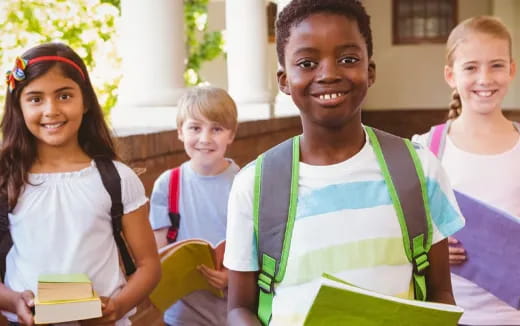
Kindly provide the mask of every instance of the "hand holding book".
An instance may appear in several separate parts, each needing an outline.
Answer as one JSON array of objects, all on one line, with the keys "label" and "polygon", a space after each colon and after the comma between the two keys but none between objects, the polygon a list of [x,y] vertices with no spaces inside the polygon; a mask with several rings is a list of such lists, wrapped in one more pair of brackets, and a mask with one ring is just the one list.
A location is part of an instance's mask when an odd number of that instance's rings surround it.
[{"label": "hand holding book", "polygon": [[228,284],[228,270],[222,266],[220,270],[214,269],[207,266],[203,264],[197,267],[197,269],[206,279],[210,285],[218,289],[223,290],[227,288]]},{"label": "hand holding book", "polygon": [[14,305],[16,310],[15,312],[20,323],[24,325],[33,325],[34,321],[33,319],[34,299],[34,295],[32,291],[27,290],[25,291],[16,293]]}]

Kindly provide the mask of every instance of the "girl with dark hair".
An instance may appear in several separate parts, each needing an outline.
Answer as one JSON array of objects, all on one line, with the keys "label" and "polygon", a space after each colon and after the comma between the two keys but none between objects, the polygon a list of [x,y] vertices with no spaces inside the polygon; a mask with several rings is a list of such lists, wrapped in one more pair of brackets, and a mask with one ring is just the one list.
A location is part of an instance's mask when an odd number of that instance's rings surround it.
[{"label": "girl with dark hair", "polygon": [[[89,321],[93,324],[130,325],[129,317],[135,311],[134,307],[153,289],[160,277],[159,261],[152,231],[147,218],[148,212],[144,187],[132,169],[118,161],[110,135],[85,65],[79,56],[68,46],[58,43],[47,43],[32,48],[16,60],[15,67],[7,73],[7,92],[4,115],[0,125],[3,137],[0,149],[0,201],[7,203],[9,231],[14,244],[7,254],[4,283],[0,285],[0,305],[11,324],[21,323],[30,325],[34,322],[30,310],[39,274],[85,273],[91,278],[94,290],[103,298],[102,318]],[[117,247],[113,235],[111,213],[112,200],[105,188],[96,162],[99,158],[112,161],[121,179],[121,195],[123,208],[122,231],[135,262],[137,269],[127,283],[120,267]]]}]

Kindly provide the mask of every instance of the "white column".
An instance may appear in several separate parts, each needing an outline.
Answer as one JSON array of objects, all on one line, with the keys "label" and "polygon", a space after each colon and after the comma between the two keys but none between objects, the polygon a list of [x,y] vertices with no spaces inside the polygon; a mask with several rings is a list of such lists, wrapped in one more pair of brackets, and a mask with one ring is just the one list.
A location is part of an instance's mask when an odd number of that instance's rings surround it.
[{"label": "white column", "polygon": [[267,42],[267,29],[266,6],[265,0],[226,0],[226,36],[227,58],[228,88],[230,94],[237,103],[239,110],[239,120],[258,119],[266,119],[270,117],[270,93],[268,87]]},{"label": "white column", "polygon": [[[278,90],[278,94],[276,95],[274,109],[274,116],[277,117],[295,116],[299,115],[299,111],[293,101],[291,97],[285,94]],[[278,14],[282,11],[284,7],[288,5],[291,0],[278,0],[277,5]]]},{"label": "white column", "polygon": [[116,130],[121,128],[156,127],[161,129],[175,126],[175,106],[184,86],[185,45],[184,26],[183,0],[152,0],[148,1],[134,0],[121,0],[121,7],[122,13],[120,52],[122,59],[123,78],[119,90],[118,104],[111,112],[112,123]]},{"label": "white column", "polygon": [[517,65],[517,75],[509,87],[509,91],[503,102],[503,108],[512,109],[512,108],[516,109],[520,108],[520,95],[516,90],[520,89],[519,73],[518,69],[520,68],[520,54],[519,56],[520,44],[517,42],[520,41],[520,3],[516,0],[494,0],[492,4],[492,9],[493,15],[499,17],[508,28],[511,34],[513,46],[512,53],[513,51],[513,58]]}]

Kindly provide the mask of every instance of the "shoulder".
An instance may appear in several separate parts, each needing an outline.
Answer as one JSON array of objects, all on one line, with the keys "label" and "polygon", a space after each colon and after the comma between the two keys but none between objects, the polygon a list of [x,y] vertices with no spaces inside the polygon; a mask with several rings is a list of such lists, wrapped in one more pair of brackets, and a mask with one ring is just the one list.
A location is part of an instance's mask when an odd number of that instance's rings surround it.
[{"label": "shoulder", "polygon": [[112,161],[117,170],[118,173],[121,178],[121,180],[130,179],[139,179],[135,170],[130,167],[124,163],[119,161]]}]

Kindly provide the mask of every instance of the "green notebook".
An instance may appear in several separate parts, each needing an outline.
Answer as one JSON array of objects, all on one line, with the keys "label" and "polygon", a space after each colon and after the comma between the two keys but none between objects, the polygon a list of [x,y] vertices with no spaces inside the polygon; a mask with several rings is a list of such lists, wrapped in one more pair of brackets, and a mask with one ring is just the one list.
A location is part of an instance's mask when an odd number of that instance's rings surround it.
[{"label": "green notebook", "polygon": [[87,274],[44,274],[39,276],[38,281],[38,282],[45,283],[89,283],[91,282]]},{"label": "green notebook", "polygon": [[330,275],[323,273],[320,288],[308,313],[305,320],[305,326],[324,325],[345,325],[368,326],[392,325],[407,326],[456,326],[463,312],[462,308],[456,306],[444,304],[403,299],[381,294],[354,286]]}]

